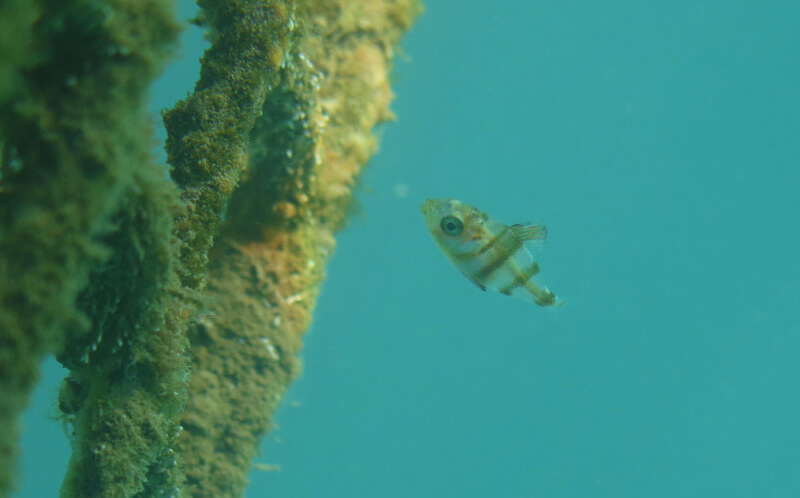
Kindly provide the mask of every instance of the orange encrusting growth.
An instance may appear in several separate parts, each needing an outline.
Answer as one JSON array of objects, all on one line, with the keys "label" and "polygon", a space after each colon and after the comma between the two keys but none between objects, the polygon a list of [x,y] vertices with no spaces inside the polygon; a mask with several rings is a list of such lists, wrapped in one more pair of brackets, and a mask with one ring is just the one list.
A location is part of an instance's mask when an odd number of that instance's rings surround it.
[{"label": "orange encrusting growth", "polygon": [[260,439],[273,426],[273,416],[287,387],[300,374],[302,338],[310,323],[328,259],[335,246],[334,233],[344,224],[354,185],[364,165],[377,148],[373,127],[393,117],[389,105],[393,97],[388,80],[394,47],[420,11],[416,0],[303,0],[291,12],[290,44],[250,137],[248,167],[228,206],[226,220],[210,254],[208,285],[205,294],[206,313],[190,331],[193,359],[189,402],[183,420],[184,431],[178,445],[186,467],[186,491],[189,496],[237,497],[243,494]]}]

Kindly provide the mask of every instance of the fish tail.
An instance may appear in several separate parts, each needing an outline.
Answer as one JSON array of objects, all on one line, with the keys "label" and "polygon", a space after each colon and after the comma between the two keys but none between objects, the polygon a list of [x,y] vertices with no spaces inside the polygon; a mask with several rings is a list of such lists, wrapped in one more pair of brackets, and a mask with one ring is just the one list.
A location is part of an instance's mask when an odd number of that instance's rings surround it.
[{"label": "fish tail", "polygon": [[551,291],[545,287],[542,290],[530,281],[526,283],[526,288],[534,298],[534,302],[538,305],[543,307],[556,305],[561,307],[565,302],[560,299]]}]

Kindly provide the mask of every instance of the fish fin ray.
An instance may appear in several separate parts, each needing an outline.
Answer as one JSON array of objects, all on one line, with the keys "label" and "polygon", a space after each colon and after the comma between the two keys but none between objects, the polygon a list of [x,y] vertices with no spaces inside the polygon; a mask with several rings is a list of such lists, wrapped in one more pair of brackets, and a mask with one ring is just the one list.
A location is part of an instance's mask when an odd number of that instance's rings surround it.
[{"label": "fish fin ray", "polygon": [[542,243],[547,237],[547,231],[546,226],[534,224],[516,224],[510,226],[511,231],[524,242],[530,241]]}]

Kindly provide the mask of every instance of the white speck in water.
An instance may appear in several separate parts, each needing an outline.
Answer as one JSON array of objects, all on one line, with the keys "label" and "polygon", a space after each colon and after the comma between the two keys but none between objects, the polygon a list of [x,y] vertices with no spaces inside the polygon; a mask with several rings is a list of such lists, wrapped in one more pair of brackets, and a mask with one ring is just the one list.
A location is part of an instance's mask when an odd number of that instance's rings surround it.
[{"label": "white speck in water", "polygon": [[407,184],[403,183],[397,183],[394,187],[394,195],[398,198],[405,198],[407,197],[409,193],[409,189]]}]

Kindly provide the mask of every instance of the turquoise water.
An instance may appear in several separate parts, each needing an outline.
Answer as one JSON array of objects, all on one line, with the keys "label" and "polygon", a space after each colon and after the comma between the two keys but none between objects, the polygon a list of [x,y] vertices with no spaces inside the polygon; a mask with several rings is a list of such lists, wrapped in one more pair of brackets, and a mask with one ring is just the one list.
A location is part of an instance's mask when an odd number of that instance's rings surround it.
[{"label": "turquoise water", "polygon": [[[404,44],[407,56],[397,63],[394,108],[400,120],[383,127],[380,153],[373,161],[357,194],[362,211],[341,234],[304,352],[305,374],[291,389],[258,462],[281,465],[281,472],[254,471],[247,497],[533,497],[800,497],[800,348],[798,226],[800,207],[800,4],[795,2],[685,1],[654,3],[620,1],[607,5],[589,2],[433,0]],[[477,290],[448,263],[426,231],[418,207],[426,197],[455,196],[508,223],[540,221],[551,233],[541,258],[543,278],[567,303],[558,310]],[[26,419],[24,487],[17,497],[56,496],[67,458],[67,443],[54,420],[58,367],[48,363],[48,374]],[[195,76],[191,64],[169,74],[155,96],[157,103],[184,96]],[[183,52],[194,61],[200,43],[196,33]]]}]

